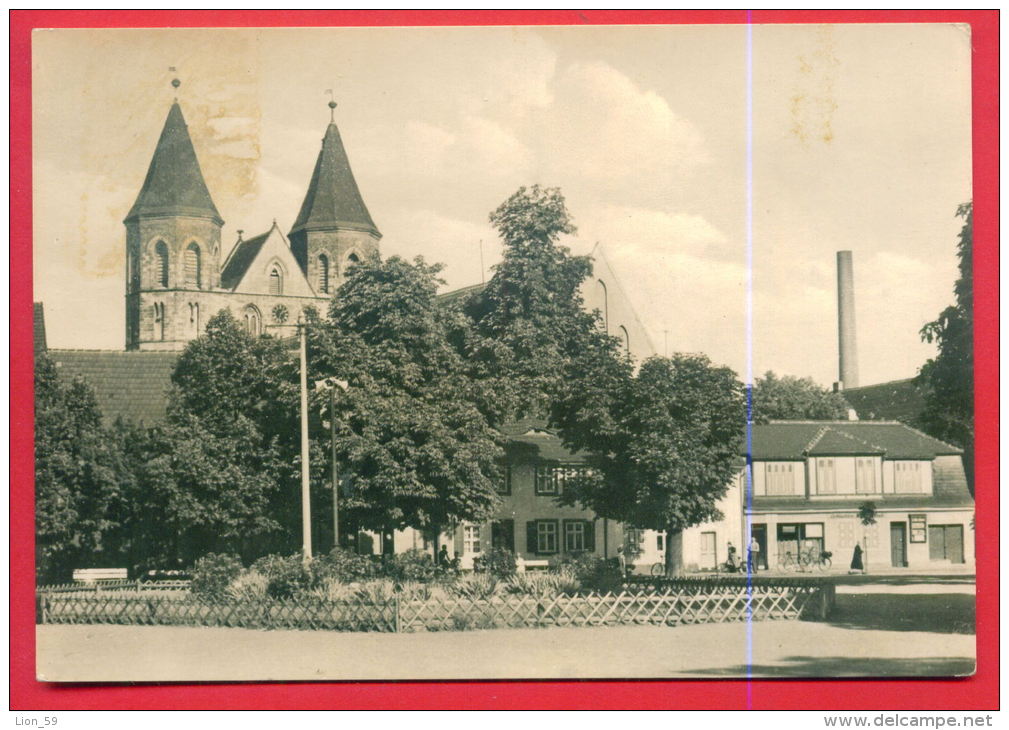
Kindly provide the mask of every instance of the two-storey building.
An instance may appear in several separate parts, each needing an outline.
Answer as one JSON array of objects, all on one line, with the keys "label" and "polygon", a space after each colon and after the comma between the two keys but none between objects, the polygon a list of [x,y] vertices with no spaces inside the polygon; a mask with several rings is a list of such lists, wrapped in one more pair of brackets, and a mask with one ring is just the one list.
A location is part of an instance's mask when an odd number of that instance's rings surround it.
[{"label": "two-storey building", "polygon": [[[761,547],[762,568],[774,568],[790,553],[794,558],[800,550],[831,551],[835,566],[849,564],[857,542],[863,546],[868,567],[931,568],[974,563],[973,501],[968,490],[960,450],[898,422],[864,421],[782,421],[753,427],[750,460],[750,488],[745,490],[742,508]],[[869,502],[875,506],[875,524],[864,525],[858,514],[860,506]]]}]

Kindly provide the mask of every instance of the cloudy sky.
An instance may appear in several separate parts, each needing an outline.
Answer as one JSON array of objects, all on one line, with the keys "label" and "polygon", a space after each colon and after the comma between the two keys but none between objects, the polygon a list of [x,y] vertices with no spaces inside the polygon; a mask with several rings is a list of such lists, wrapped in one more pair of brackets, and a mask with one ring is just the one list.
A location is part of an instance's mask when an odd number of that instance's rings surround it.
[{"label": "cloudy sky", "polygon": [[328,88],[337,95],[337,118],[361,191],[383,236],[382,252],[442,261],[450,288],[480,282],[480,241],[488,270],[501,254],[487,215],[522,184],[560,186],[579,230],[566,244],[583,253],[599,241],[659,350],[700,352],[745,373],[747,126],[753,124],[753,370],[806,375],[827,386],[837,378],[835,251],[849,248],[854,254],[861,382],[867,384],[911,376],[932,352],[916,332],[953,299],[957,205],[970,198],[970,31],[954,25],[874,26],[758,26],[753,29],[751,121],[747,113],[747,46],[745,26],[523,28],[37,31],[34,36],[35,300],[44,302],[51,348],[123,348],[125,229],[121,222],[137,194],[172,99],[170,65],[183,82],[178,94],[211,193],[225,220],[225,252],[242,228],[248,236],[267,229],[274,218],[286,232],[298,212],[328,119]]}]

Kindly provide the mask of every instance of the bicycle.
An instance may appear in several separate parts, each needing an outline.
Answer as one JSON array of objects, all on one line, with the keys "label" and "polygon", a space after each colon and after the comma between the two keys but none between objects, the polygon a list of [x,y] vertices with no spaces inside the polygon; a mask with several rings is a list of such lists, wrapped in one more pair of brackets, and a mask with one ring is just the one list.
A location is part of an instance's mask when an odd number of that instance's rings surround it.
[{"label": "bicycle", "polygon": [[802,567],[809,567],[824,571],[830,568],[832,564],[831,558],[833,553],[826,551],[819,551],[811,549],[800,556],[800,563]]},{"label": "bicycle", "polygon": [[783,555],[780,552],[777,557],[777,569],[785,572],[789,572],[799,568],[800,564],[790,551],[786,551]]}]

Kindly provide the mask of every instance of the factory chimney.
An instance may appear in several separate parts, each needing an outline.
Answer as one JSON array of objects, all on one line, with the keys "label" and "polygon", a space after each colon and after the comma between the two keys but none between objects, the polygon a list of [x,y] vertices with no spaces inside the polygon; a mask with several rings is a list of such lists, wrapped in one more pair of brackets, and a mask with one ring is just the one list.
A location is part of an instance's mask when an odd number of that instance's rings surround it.
[{"label": "factory chimney", "polygon": [[838,332],[839,352],[839,389],[858,387],[858,373],[853,274],[852,251],[837,251]]}]

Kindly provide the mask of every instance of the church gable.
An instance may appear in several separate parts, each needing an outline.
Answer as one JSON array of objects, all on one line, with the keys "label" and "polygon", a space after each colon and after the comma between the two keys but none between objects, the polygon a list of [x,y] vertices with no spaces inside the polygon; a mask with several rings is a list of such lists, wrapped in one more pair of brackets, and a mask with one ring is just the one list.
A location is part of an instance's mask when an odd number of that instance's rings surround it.
[{"label": "church gable", "polygon": [[232,290],[237,293],[311,297],[317,296],[292,253],[287,240],[275,223],[270,231],[247,241],[240,242],[226,263],[222,281],[226,278]]},{"label": "church gable", "polygon": [[586,309],[599,311],[605,327],[610,335],[617,337],[638,363],[647,358],[656,354],[650,335],[641,322],[605,256],[601,244],[596,244],[591,253],[593,268],[593,276],[583,284],[582,291]]}]

